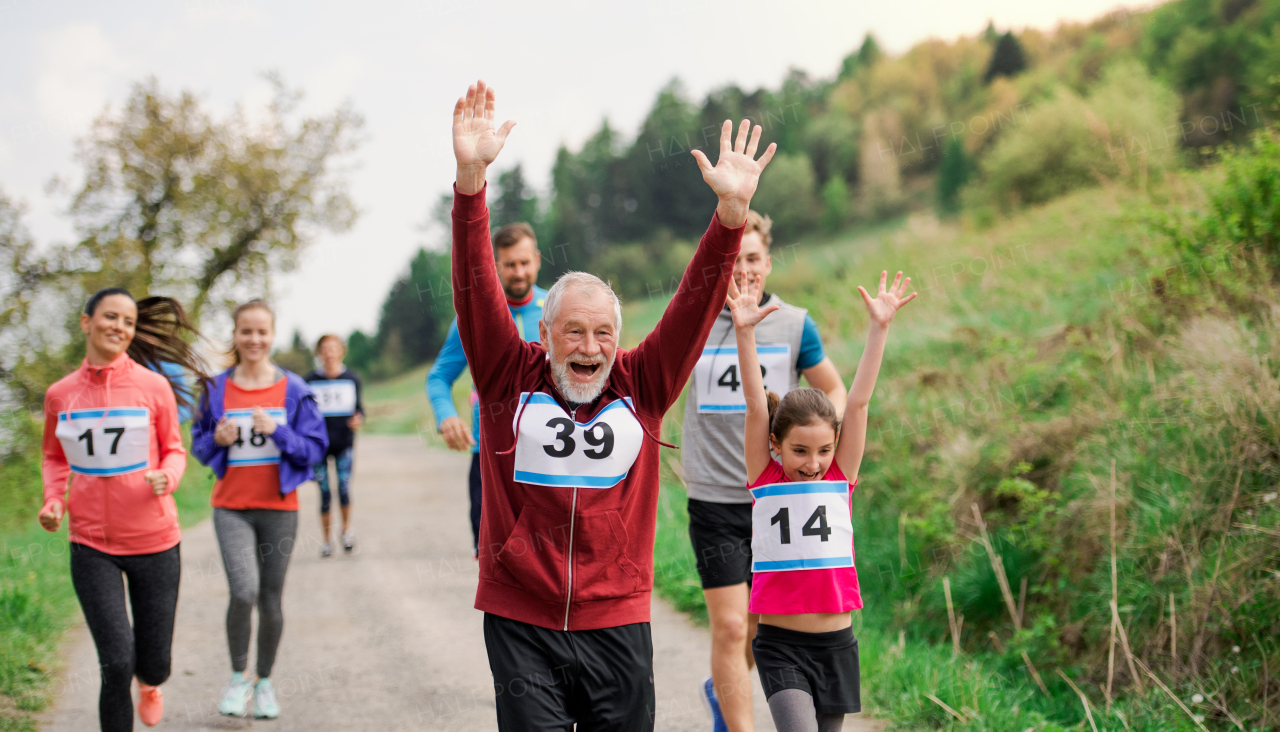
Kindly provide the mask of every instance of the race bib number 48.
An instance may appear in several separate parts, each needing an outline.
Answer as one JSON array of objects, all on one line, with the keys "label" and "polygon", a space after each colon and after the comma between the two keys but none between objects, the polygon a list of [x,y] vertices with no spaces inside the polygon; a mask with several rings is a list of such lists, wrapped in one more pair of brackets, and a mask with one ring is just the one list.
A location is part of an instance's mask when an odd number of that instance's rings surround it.
[{"label": "race bib number 48", "polygon": [[[695,367],[695,386],[697,390],[698,409],[699,413],[745,413],[746,407],[739,370],[737,346],[708,346],[703,352]],[[789,345],[758,345],[757,351],[765,387],[781,396],[789,391],[791,380],[792,358]]]},{"label": "race bib number 48", "polygon": [[810,481],[771,484],[751,489],[754,500],[752,512],[752,532],[753,572],[765,572],[848,567],[853,567],[853,535],[849,505],[849,484],[843,481]]},{"label": "race bib number 48", "polygon": [[356,391],[355,382],[346,379],[336,380],[316,381],[309,383],[315,394],[322,414],[327,417],[334,416],[350,416],[354,414],[356,409]]},{"label": "race bib number 48", "polygon": [[549,394],[525,392],[521,395],[513,430],[518,426],[514,479],[518,482],[546,486],[594,488],[610,488],[624,479],[638,456],[644,437],[641,425],[622,401],[613,401],[588,423],[575,422]]},{"label": "race bib number 48", "polygon": [[[259,432],[253,428],[253,409],[232,409],[225,412],[228,419],[235,424],[237,431],[237,439],[228,448],[228,467],[275,464],[279,463],[281,453],[269,435]],[[286,410],[282,408],[267,408],[263,410],[278,424],[286,424]]]},{"label": "race bib number 48", "polygon": [[77,473],[100,477],[121,475],[147,469],[150,456],[149,409],[142,407],[116,407],[107,409],[88,409],[60,412],[55,433],[60,442],[71,469]]}]

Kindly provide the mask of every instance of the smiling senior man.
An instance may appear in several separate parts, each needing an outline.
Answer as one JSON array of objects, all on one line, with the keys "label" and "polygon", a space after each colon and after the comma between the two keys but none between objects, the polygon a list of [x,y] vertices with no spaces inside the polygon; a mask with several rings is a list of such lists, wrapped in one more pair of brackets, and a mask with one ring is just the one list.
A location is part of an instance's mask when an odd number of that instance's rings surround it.
[{"label": "smiling senior man", "polygon": [[719,198],[717,209],[662,320],[635,350],[619,349],[621,303],[607,283],[587,273],[566,273],[548,292],[540,325],[541,344],[524,342],[513,325],[494,265],[485,195],[486,168],[495,160],[515,122],[494,128],[495,93],[480,81],[454,107],[453,140],[457,169],[453,215],[453,284],[459,331],[480,399],[483,511],[480,533],[480,575],[475,607],[483,611],[486,646],[494,678],[499,729],[513,730],[653,730],[655,717],[650,619],[661,419],[683,388],[725,298],[751,198],[776,145],[754,160],[762,130],[743,121],[734,142],[732,123],[724,122],[716,166],[699,151],[693,152],[704,178]]}]

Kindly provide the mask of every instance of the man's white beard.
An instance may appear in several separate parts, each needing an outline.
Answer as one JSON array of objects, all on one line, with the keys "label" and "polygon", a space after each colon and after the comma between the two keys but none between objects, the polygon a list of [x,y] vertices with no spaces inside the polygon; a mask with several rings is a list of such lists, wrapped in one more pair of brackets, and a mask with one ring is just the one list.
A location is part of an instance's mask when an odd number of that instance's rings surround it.
[{"label": "man's white beard", "polygon": [[555,381],[557,386],[568,401],[579,404],[593,402],[602,392],[612,367],[612,357],[606,362],[603,354],[598,354],[594,359],[575,354],[571,358],[573,362],[588,364],[603,364],[589,384],[580,384],[576,382],[568,362],[560,358],[552,345],[549,355]]}]

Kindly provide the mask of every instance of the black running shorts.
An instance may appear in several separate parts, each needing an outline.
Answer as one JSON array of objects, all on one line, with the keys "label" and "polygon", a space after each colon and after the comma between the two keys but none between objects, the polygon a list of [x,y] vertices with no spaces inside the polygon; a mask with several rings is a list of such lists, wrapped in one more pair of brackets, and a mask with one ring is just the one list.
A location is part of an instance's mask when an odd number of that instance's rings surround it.
[{"label": "black running shorts", "polygon": [[652,666],[652,645],[649,622],[596,630],[572,631],[552,630],[486,613],[484,617],[484,636],[494,683],[498,725],[500,732],[572,732],[576,728],[577,732],[653,732],[655,725],[655,696]]},{"label": "black running shorts", "polygon": [[751,521],[752,503],[725,504],[688,499],[689,533],[695,555],[696,567],[704,590],[746,583],[750,584],[752,559],[751,546]]},{"label": "black running shorts", "polygon": [[851,628],[823,633],[805,633],[760,623],[752,648],[766,698],[784,689],[799,689],[813,696],[816,714],[844,714],[861,712],[858,645]]}]

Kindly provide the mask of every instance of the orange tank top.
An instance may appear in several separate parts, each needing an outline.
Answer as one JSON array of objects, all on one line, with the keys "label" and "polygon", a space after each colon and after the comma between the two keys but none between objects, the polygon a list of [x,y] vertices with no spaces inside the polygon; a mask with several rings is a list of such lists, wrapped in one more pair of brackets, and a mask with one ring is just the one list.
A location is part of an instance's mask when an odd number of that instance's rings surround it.
[{"label": "orange tank top", "polygon": [[212,507],[236,510],[263,509],[296,511],[299,507],[296,490],[284,496],[280,494],[278,450],[274,450],[276,457],[272,459],[273,445],[269,436],[258,433],[251,428],[251,413],[254,408],[264,408],[270,414],[282,414],[285,408],[287,378],[282,378],[270,386],[260,389],[244,389],[227,378],[223,407],[230,419],[240,423],[240,441],[233,445],[225,476],[215,483],[211,500]]}]

